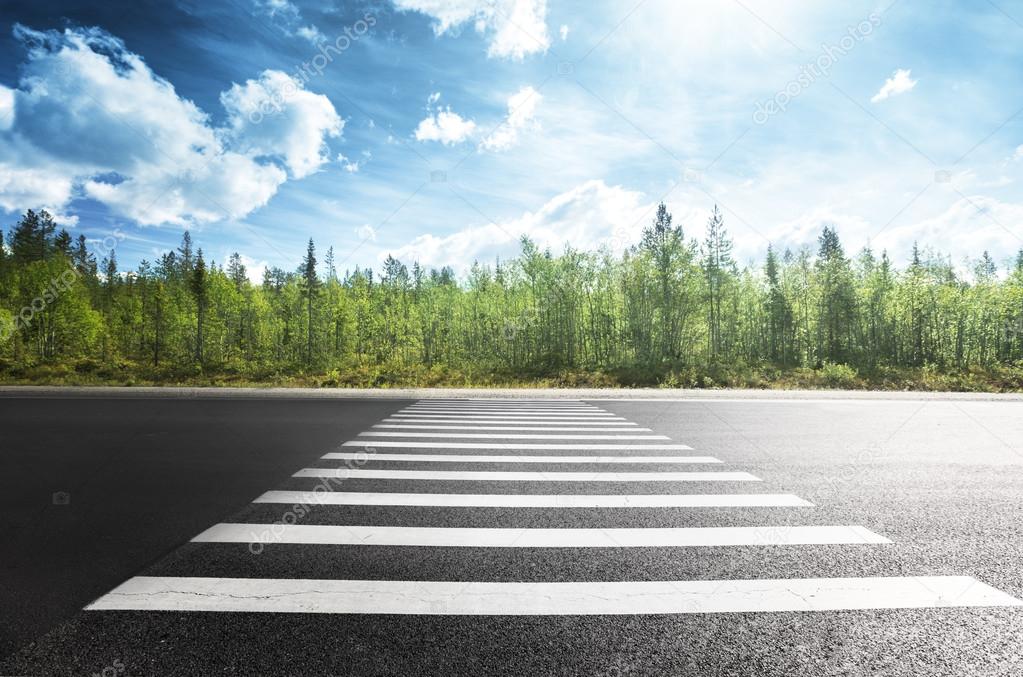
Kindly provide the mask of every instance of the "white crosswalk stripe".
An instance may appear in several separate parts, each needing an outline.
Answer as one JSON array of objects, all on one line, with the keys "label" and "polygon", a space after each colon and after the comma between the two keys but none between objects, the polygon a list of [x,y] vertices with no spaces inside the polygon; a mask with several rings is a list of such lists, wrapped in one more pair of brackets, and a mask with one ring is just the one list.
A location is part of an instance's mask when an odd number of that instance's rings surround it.
[{"label": "white crosswalk stripe", "polygon": [[583,435],[555,434],[511,434],[489,433],[459,433],[408,431],[371,431],[360,433],[360,437],[424,437],[474,439],[548,439],[571,440],[669,440],[667,436],[660,435],[590,434]]},{"label": "white crosswalk stripe", "polygon": [[[381,526],[285,525],[274,526],[272,537],[273,543],[354,545],[460,547],[597,548],[632,547],[700,547],[829,544],[873,544],[890,543],[887,539],[860,526],[747,527],[661,528],[552,529],[391,527]],[[192,542],[257,543],[269,537],[267,524],[221,523],[192,538]]]},{"label": "white crosswalk stripe", "polygon": [[293,477],[304,478],[378,479],[460,481],[600,482],[705,482],[720,481],[743,482],[760,482],[759,478],[745,472],[577,472],[555,471],[530,472],[494,471],[438,471],[416,470],[377,470],[338,468],[305,468],[295,473]]},{"label": "white crosswalk stripe", "polygon": [[573,456],[555,455],[491,455],[375,453],[371,455],[364,452],[332,452],[320,457],[325,460],[377,461],[477,463],[544,463],[553,464],[562,463],[597,464],[719,464],[721,460],[708,456],[634,456],[630,455],[602,456],[577,455]]},{"label": "white crosswalk stripe", "polygon": [[692,451],[690,446],[678,444],[599,444],[523,443],[492,443],[413,441],[358,440],[350,440],[342,444],[342,447],[403,448],[491,449],[574,450],[625,450]]},{"label": "white crosswalk stripe", "polygon": [[454,427],[479,430],[537,431],[550,430],[551,427],[556,428],[561,425],[584,425],[592,430],[633,431],[650,431],[650,427],[639,427],[638,423],[627,421],[588,420],[576,421],[546,420],[509,420],[500,418],[481,420],[474,420],[470,418],[443,418],[439,420],[432,418],[386,418],[379,423],[375,423],[372,427]]},{"label": "white crosswalk stripe", "polygon": [[672,614],[932,608],[939,607],[1017,607],[1023,602],[967,576],[811,579],[771,579],[651,582],[556,582],[550,583],[492,582],[372,581],[295,579],[168,577],[139,577],[130,579],[86,608],[93,610],[124,610],[426,615],[577,615]]},{"label": "white crosswalk stripe", "polygon": [[651,428],[629,427],[620,428],[582,427],[546,427],[529,424],[520,426],[468,425],[445,425],[423,424],[395,424],[381,423],[373,426],[373,428],[431,430],[476,430],[499,431],[534,431],[557,432],[604,432],[620,430],[624,432],[651,432]]},{"label": "white crosswalk stripe", "polygon": [[[758,486],[763,480],[749,472],[722,470],[681,471],[671,466],[723,463],[716,456],[686,455],[692,448],[592,404],[578,400],[436,399],[411,404],[320,457],[323,462],[343,462],[344,467],[306,467],[293,473],[290,487],[267,491],[255,499],[253,505],[288,510],[295,520],[269,523],[242,520],[217,524],[193,538],[194,547],[344,548],[448,548],[454,551],[521,548],[589,550],[606,559],[614,548],[748,548],[767,553],[778,547],[898,547],[883,535],[859,525],[795,525],[814,504],[790,493],[723,493],[710,490],[723,481]],[[561,615],[686,614],[1022,606],[1023,602],[967,575],[685,580],[555,580],[544,582],[437,580],[360,580],[268,577],[264,576],[135,576],[89,605],[87,610],[432,615]],[[764,509],[764,522],[751,526],[649,526],[644,510],[675,520],[677,510],[701,511],[706,516]],[[344,515],[372,515],[374,510],[393,515],[472,515],[477,521],[472,527],[332,523]],[[561,515],[570,528],[487,526],[492,514],[476,510],[531,511],[530,516]],[[587,520],[624,514],[631,510],[640,528],[603,528]],[[453,482],[480,493],[444,493],[429,491],[440,482]],[[500,483],[537,483],[533,493],[517,493]],[[376,463],[424,464],[416,469],[362,467]],[[627,483],[638,483],[634,494],[613,493]],[[688,483],[697,493],[684,492],[669,483]],[[453,464],[480,465],[487,469],[451,469]],[[296,523],[315,511],[318,523]],[[528,464],[529,469],[501,469],[501,465]]]},{"label": "white crosswalk stripe", "polygon": [[465,413],[453,414],[408,414],[399,412],[391,415],[392,419],[419,421],[437,420],[441,421],[450,420],[455,420],[471,422],[482,421],[501,421],[516,422],[551,421],[556,423],[562,421],[580,421],[589,424],[601,424],[605,423],[621,425],[630,423],[623,418],[611,415],[601,416],[574,417],[567,415],[534,415],[512,414],[503,415],[487,414],[469,414]]},{"label": "white crosswalk stripe", "polygon": [[532,508],[566,509],[585,508],[618,509],[671,508],[795,507],[812,507],[811,503],[791,494],[647,494],[632,495],[612,494],[591,495],[571,494],[467,494],[319,491],[277,491],[267,491],[256,499],[254,503],[266,503],[292,505],[341,505],[374,506]]}]

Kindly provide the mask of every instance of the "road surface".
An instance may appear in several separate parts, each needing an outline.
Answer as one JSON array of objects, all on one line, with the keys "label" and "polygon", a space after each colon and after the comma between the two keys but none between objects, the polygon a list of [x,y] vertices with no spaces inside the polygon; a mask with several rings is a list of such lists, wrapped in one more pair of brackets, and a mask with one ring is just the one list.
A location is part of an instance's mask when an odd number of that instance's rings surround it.
[{"label": "road surface", "polygon": [[0,399],[2,513],[11,548],[0,551],[4,575],[0,674],[263,674],[267,675],[360,674],[1017,675],[1023,670],[1020,552],[1023,548],[1023,402],[951,400],[729,400],[697,401],[386,399],[64,399],[50,396]]}]

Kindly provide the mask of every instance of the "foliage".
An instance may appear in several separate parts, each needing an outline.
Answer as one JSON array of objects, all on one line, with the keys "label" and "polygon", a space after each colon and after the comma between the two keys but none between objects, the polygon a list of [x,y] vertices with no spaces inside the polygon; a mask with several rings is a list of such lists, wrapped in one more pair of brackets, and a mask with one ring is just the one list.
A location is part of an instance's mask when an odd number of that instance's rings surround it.
[{"label": "foliage", "polygon": [[27,212],[13,228],[0,252],[0,377],[9,382],[264,383],[337,387],[413,385],[550,385],[716,387],[784,387],[1020,389],[1023,360],[1023,251],[1004,275],[987,251],[965,274],[936,252],[918,248],[901,271],[884,252],[847,254],[834,228],[824,228],[816,251],[767,251],[763,266],[738,266],[722,214],[715,208],[702,240],[689,239],[663,204],[638,244],[620,255],[570,249],[557,256],[524,238],[520,257],[490,265],[475,264],[461,281],[451,269],[429,270],[388,257],[381,270],[335,271],[334,250],[328,250],[321,271],[311,239],[301,265],[292,272],[273,267],[254,285],[237,253],[223,267],[207,260],[185,232],[180,248],[130,272],[120,271],[112,250],[99,263],[82,236],[75,241],[44,212]]}]

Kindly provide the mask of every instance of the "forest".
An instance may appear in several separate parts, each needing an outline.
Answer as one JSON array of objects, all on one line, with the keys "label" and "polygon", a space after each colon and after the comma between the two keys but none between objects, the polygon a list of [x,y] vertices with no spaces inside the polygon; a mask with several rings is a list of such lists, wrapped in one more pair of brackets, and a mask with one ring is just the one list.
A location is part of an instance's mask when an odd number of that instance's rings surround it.
[{"label": "forest", "polygon": [[948,255],[915,245],[910,259],[899,263],[869,249],[847,253],[834,227],[823,227],[816,246],[778,252],[769,246],[758,263],[741,266],[718,208],[696,238],[677,225],[663,203],[639,241],[624,252],[544,251],[524,237],[517,259],[476,264],[464,275],[387,258],[380,269],[336,270],[333,248],[319,253],[312,239],[297,270],[267,269],[260,283],[251,282],[239,253],[220,263],[207,260],[186,229],[179,248],[129,271],[117,267],[117,234],[100,243],[72,237],[44,211],[26,211],[0,240],[0,382],[10,383],[367,386],[478,385],[726,387],[821,387],[1016,391],[1023,388],[1023,251],[988,253],[957,266]]}]

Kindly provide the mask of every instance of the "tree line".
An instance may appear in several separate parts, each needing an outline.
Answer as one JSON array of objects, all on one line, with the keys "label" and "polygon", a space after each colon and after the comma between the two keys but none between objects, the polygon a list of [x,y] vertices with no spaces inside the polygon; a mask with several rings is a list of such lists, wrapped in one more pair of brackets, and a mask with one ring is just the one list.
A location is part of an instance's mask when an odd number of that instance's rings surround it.
[{"label": "tree line", "polygon": [[451,268],[429,269],[388,257],[379,271],[361,267],[339,274],[330,248],[320,262],[312,239],[297,270],[270,268],[253,284],[237,252],[221,265],[207,259],[186,230],[178,248],[127,272],[118,268],[114,245],[97,254],[83,235],[74,239],[45,212],[27,211],[10,230],[0,251],[0,358],[8,368],[43,364],[118,363],[142,370],[243,373],[340,373],[360,368],[445,369],[468,374],[540,376],[564,372],[635,372],[654,383],[671,374],[718,365],[818,369],[841,364],[863,372],[888,367],[926,368],[943,372],[1013,365],[1023,361],[1023,249],[1004,271],[987,251],[964,273],[939,252],[916,246],[902,266],[868,248],[847,254],[834,227],[824,227],[816,247],[779,252],[769,245],[761,262],[739,266],[721,212],[715,207],[702,238],[689,238],[662,203],[637,244],[617,256],[609,251],[551,253],[524,237],[518,258],[489,265],[477,263],[461,278]]}]

